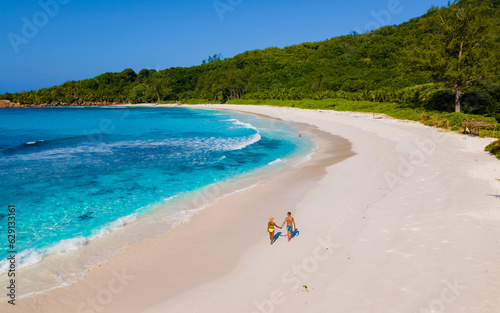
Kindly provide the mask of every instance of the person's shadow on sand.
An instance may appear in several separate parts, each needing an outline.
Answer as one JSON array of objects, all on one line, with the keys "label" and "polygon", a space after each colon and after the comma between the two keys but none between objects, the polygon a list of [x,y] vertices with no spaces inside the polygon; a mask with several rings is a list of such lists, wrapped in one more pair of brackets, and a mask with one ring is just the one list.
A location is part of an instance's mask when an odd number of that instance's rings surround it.
[{"label": "person's shadow on sand", "polygon": [[[276,232],[276,233],[273,238],[273,243],[277,241],[279,238],[280,237],[287,237],[287,233],[286,232],[283,236],[282,233],[283,232]],[[293,238],[299,235],[299,231],[300,230],[296,229],[292,232],[292,238]]]},{"label": "person's shadow on sand", "polygon": [[282,232],[278,232],[274,235],[273,239],[273,243],[277,241],[276,240],[280,237]]}]

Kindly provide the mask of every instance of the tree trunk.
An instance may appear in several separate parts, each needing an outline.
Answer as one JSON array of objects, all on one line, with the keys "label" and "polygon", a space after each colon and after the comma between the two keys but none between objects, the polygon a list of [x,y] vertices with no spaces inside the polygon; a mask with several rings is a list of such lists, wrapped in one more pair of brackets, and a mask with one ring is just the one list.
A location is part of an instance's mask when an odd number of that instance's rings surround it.
[{"label": "tree trunk", "polygon": [[461,110],[461,89],[457,87],[455,89],[455,112],[460,112]]},{"label": "tree trunk", "polygon": [[[461,98],[462,88],[459,84],[460,78],[455,78],[455,112],[460,112],[461,110]],[[465,31],[465,27],[462,31],[462,33],[459,51],[458,60],[458,71],[460,74],[461,70],[461,63],[463,52]]]}]

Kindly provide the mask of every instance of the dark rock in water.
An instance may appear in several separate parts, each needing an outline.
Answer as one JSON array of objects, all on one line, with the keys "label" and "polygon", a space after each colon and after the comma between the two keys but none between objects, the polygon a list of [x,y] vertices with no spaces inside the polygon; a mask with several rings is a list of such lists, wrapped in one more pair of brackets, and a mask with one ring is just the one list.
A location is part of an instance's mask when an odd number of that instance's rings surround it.
[{"label": "dark rock in water", "polygon": [[87,220],[93,218],[91,215],[94,213],[92,212],[87,212],[89,213],[85,213],[85,214],[78,217],[78,218],[80,221]]}]

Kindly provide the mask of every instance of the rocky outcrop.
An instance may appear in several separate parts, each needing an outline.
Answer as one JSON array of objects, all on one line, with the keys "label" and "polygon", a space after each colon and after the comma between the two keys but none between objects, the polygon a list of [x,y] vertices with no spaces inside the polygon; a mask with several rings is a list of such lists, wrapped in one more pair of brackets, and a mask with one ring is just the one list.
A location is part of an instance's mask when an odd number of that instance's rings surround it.
[{"label": "rocky outcrop", "polygon": [[12,102],[8,100],[0,100],[0,108],[4,108],[25,107],[40,107],[73,106],[107,106],[114,105],[122,104],[124,103],[107,102],[109,101],[99,102],[87,102],[87,101],[80,103],[67,103],[54,101],[50,103],[34,104],[21,104]]},{"label": "rocky outcrop", "polygon": [[15,103],[8,100],[0,100],[0,108],[6,108],[17,107],[21,107],[23,106],[18,103]]}]

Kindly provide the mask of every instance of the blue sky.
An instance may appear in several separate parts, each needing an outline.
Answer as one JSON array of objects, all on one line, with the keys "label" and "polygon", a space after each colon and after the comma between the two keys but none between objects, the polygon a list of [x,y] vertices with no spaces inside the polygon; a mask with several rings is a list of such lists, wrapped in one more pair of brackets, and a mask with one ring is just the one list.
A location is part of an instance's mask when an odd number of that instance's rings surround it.
[{"label": "blue sky", "polygon": [[248,50],[261,49],[272,46],[282,47],[303,42],[319,41],[356,31],[361,32],[384,25],[398,24],[423,14],[433,5],[444,6],[449,0],[353,0],[349,1],[323,0],[190,0],[176,1],[144,0],[33,0],[13,1],[1,0],[0,11],[0,93],[37,89],[61,84],[69,80],[77,80],[94,77],[102,73],[121,71],[126,68],[132,68],[137,72],[143,68],[162,69],[170,67],[199,65],[209,55],[220,53],[227,58]]}]

